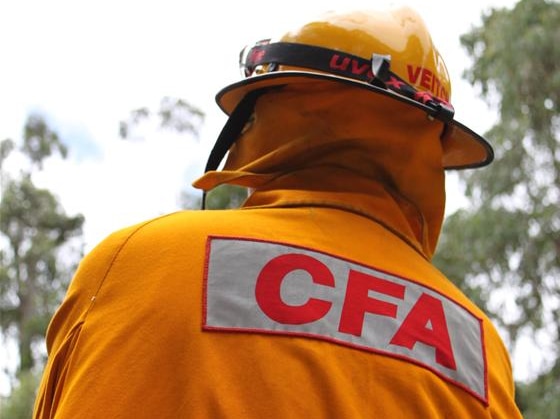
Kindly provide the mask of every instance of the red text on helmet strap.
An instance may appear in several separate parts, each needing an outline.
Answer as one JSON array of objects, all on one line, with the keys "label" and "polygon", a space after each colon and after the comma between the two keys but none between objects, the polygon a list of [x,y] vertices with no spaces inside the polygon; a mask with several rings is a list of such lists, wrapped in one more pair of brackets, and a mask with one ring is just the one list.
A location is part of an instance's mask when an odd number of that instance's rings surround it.
[{"label": "red text on helmet strap", "polygon": [[331,58],[329,65],[331,69],[340,71],[345,72],[349,72],[354,75],[366,75],[369,79],[373,78],[373,74],[369,63],[361,63],[357,60],[344,55],[341,60],[341,55],[335,54]]},{"label": "red text on helmet strap", "polygon": [[434,372],[437,376],[462,388],[483,401],[487,402],[486,383],[486,367],[481,320],[453,300],[418,282],[410,280],[324,253],[278,243],[228,238],[210,238],[208,244],[205,298],[204,329],[291,335],[316,338],[357,349],[401,359]]},{"label": "red text on helmet strap", "polygon": [[[431,92],[433,96],[445,101],[449,102],[449,94],[446,90],[442,82],[433,71],[427,68],[409,64],[405,65],[407,70],[406,78],[409,83],[423,90]],[[330,69],[342,73],[348,73],[352,75],[365,77],[367,79],[373,79],[374,75],[370,64],[351,57],[340,54],[333,54],[330,60],[329,65]]]},{"label": "red text on helmet strap", "polygon": [[428,68],[410,65],[407,65],[407,75],[409,82],[424,89],[428,90],[436,97],[444,100],[448,102],[449,100],[449,93],[445,89],[441,80]]}]

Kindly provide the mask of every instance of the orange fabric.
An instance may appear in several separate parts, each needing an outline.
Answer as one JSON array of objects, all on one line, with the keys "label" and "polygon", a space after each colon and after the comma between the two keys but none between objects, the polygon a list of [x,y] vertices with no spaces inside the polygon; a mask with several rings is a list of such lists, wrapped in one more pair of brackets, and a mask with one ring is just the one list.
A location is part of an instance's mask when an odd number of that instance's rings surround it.
[{"label": "orange fabric", "polygon": [[[400,126],[392,109],[365,125],[353,124],[364,118],[338,106],[340,121],[333,114],[333,125],[309,124],[309,118],[325,110],[319,102],[305,101],[299,112],[291,111],[295,99],[288,95],[258,102],[256,120],[232,152],[223,173],[211,172],[195,183],[205,190],[223,182],[237,182],[256,189],[242,209],[223,211],[186,211],[175,213],[115,232],[94,249],[82,262],[72,282],[66,298],[52,320],[47,335],[49,359],[36,403],[35,418],[283,418],[515,418],[520,416],[514,402],[512,373],[508,354],[498,334],[486,316],[430,264],[442,220],[444,200],[439,124],[399,115]],[[209,236],[270,240],[329,254],[402,277],[441,293],[481,319],[487,364],[487,403],[426,368],[408,361],[310,337],[202,330],[207,241]],[[267,132],[260,126],[263,120],[275,129]],[[364,105],[364,113],[375,115],[376,110]],[[350,96],[342,94],[332,99],[343,100]]]},{"label": "orange fabric", "polygon": [[[498,335],[487,319],[483,323],[489,371],[488,382],[489,406],[484,404],[463,390],[446,382],[428,370],[407,362],[313,339],[240,333],[202,332],[203,276],[206,238],[208,234],[253,238],[268,238],[309,247],[365,263],[428,284],[462,304],[479,316],[485,318],[462,294],[409,245],[372,219],[377,217],[366,196],[358,194],[340,194],[337,198],[327,193],[308,194],[302,190],[254,193],[251,202],[268,208],[231,211],[187,211],[169,215],[113,234],[92,252],[81,264],[64,303],[54,318],[48,331],[49,361],[38,399],[35,418],[96,418],[100,417],[169,418],[256,418],[391,417],[516,418],[518,414],[513,403],[513,386],[508,356]],[[337,209],[355,205],[363,214]],[[284,204],[294,205],[298,200],[300,207],[283,209]]]},{"label": "orange fabric", "polygon": [[[302,86],[290,86],[266,94],[257,101],[254,119],[244,134],[233,146],[223,171],[208,173],[193,184],[206,191],[222,183],[233,183],[252,188],[259,189],[272,179],[287,176],[292,179],[290,188],[297,186],[303,169],[309,177],[307,185],[312,190],[364,190],[363,180],[371,180],[365,188],[370,188],[373,181],[397,200],[407,219],[406,231],[398,230],[408,236],[426,257],[431,258],[436,247],[444,212],[445,196],[440,135],[444,126],[440,122],[429,119],[422,111],[391,100],[372,101],[368,93],[358,88],[318,82]],[[324,174],[330,174],[327,183]]]}]

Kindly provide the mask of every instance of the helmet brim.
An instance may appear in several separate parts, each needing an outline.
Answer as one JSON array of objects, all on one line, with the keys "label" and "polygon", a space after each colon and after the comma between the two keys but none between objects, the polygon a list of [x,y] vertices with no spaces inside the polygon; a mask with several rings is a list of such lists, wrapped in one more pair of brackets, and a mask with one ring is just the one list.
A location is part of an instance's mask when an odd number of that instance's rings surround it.
[{"label": "helmet brim", "polygon": [[[347,78],[329,74],[304,71],[280,71],[253,76],[227,86],[218,92],[216,96],[217,105],[229,116],[245,95],[251,91],[291,84],[306,83],[314,81],[323,81],[341,83],[359,87],[370,91],[374,94],[418,108],[431,114],[431,109],[420,102],[415,101],[390,90],[367,83]],[[447,170],[456,170],[482,167],[491,163],[495,157],[491,146],[485,139],[462,124],[454,120],[444,122],[445,128],[441,136],[443,153],[443,167]]]}]

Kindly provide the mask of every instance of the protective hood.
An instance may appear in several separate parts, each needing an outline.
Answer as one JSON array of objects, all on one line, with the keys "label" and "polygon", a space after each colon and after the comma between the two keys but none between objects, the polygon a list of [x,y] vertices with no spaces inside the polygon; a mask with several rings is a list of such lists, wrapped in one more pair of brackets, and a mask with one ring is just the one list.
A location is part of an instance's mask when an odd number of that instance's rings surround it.
[{"label": "protective hood", "polygon": [[[306,190],[312,195],[320,192],[322,205],[331,197],[336,206],[351,206],[386,226],[409,242],[429,259],[434,253],[443,220],[445,198],[441,135],[445,125],[441,122],[427,117],[422,110],[391,99],[372,101],[367,91],[333,82],[316,82],[303,85],[292,85],[265,93],[257,100],[252,120],[230,151],[223,171],[208,171],[192,185],[206,191],[224,183],[237,184],[256,190],[246,205],[259,206],[258,196],[261,191],[288,189],[300,189],[298,201],[302,205],[312,205],[306,197]],[[374,195],[375,203],[364,197]]]}]

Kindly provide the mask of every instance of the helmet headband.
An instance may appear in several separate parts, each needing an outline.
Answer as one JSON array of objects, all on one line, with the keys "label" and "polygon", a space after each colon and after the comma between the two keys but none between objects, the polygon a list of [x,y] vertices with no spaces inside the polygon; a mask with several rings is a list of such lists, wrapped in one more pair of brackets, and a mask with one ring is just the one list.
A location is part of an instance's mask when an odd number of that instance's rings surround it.
[{"label": "helmet headband", "polygon": [[453,120],[454,110],[450,103],[433,95],[429,92],[418,90],[390,70],[390,56],[373,53],[370,61],[359,56],[323,47],[295,43],[281,42],[270,43],[268,39],[257,43],[252,48],[245,48],[240,55],[240,67],[245,77],[251,77],[260,66],[269,65],[268,72],[276,71],[280,65],[309,69],[329,73],[367,83],[374,86],[385,89],[420,103],[425,106],[429,115],[445,123]]}]

